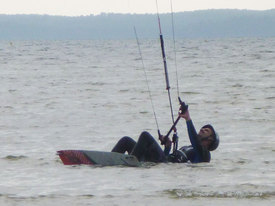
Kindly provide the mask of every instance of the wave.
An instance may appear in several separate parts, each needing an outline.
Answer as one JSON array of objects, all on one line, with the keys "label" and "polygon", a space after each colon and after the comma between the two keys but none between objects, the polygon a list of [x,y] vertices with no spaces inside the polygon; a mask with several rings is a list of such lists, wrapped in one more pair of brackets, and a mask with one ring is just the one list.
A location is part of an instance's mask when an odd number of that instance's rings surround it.
[{"label": "wave", "polygon": [[[58,199],[64,199],[73,198],[76,196],[68,195],[55,195],[57,194],[41,195],[26,196],[22,196],[15,194],[1,194],[0,192],[0,197],[7,199],[19,201],[27,201],[31,200],[31,201],[47,199],[49,200]],[[82,199],[89,199],[95,197],[94,195],[90,194],[84,194],[80,195],[76,195],[77,198]]]},{"label": "wave", "polygon": [[28,156],[21,155],[17,156],[15,155],[9,155],[5,157],[2,159],[13,161],[21,160],[22,159],[26,159],[27,157]]},{"label": "wave", "polygon": [[255,191],[208,191],[210,192],[198,191],[187,190],[177,189],[174,189],[170,190],[164,190],[163,192],[168,195],[172,198],[231,198],[244,199],[257,198],[264,199],[268,198],[275,197],[275,191],[261,191],[263,192]]}]

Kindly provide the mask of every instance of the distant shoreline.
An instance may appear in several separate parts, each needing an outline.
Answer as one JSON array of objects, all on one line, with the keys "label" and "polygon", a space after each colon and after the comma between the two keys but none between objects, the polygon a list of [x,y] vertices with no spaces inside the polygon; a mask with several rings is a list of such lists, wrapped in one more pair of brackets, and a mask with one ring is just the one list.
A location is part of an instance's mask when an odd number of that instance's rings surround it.
[{"label": "distant shoreline", "polygon": [[[51,15],[23,14],[12,15],[0,14],[0,40],[71,40],[124,39],[134,39],[133,28],[135,26],[141,39],[150,39],[158,36],[158,28],[156,14],[127,14],[103,13],[99,15],[79,16],[55,16]],[[174,13],[175,34],[178,39],[187,38],[204,38],[227,38],[250,37],[275,37],[275,9],[261,11],[255,10],[219,9],[212,9],[210,10],[203,10],[180,12]],[[160,14],[162,29],[165,38],[171,38],[172,34],[171,27],[171,13]]]},{"label": "distant shoreline", "polygon": [[[92,16],[97,17],[95,16],[100,16],[105,15],[103,16],[110,15],[157,15],[157,13],[125,13],[107,12],[102,12],[98,14],[80,15],[63,15],[55,14],[57,15],[51,14],[38,14],[32,13],[26,14],[22,13],[10,14],[6,14],[0,13],[0,16],[4,15],[9,16],[42,16],[61,17],[75,18],[82,17],[88,17]],[[197,12],[214,11],[241,11],[247,12],[245,11],[252,12],[267,12],[271,11],[271,12],[275,10],[275,8],[271,9],[259,10],[239,9],[208,9],[202,10],[204,9],[198,10],[189,11],[179,12],[174,12],[174,14],[191,13]],[[171,15],[171,13],[169,12],[163,12],[159,14],[162,15]]]}]

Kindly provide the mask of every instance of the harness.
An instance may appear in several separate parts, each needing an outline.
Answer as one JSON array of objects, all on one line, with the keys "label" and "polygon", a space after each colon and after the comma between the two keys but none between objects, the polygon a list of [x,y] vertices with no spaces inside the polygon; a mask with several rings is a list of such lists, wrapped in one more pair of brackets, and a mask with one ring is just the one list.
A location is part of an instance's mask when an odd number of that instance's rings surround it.
[{"label": "harness", "polygon": [[192,146],[191,145],[189,146],[184,146],[180,148],[181,149],[175,151],[171,154],[168,157],[168,162],[179,163],[184,163],[190,161],[192,160],[190,159],[193,159],[195,152],[194,154],[194,150]]}]

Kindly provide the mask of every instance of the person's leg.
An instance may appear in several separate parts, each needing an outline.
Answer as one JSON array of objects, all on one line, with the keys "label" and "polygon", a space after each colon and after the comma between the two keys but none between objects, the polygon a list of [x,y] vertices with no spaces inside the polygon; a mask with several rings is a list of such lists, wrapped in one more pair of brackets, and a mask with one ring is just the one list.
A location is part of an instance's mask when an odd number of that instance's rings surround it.
[{"label": "person's leg", "polygon": [[117,142],[117,143],[112,150],[112,152],[125,153],[127,150],[128,154],[130,154],[136,144],[136,142],[131,138],[126,136],[122,138]]},{"label": "person's leg", "polygon": [[164,162],[165,160],[165,156],[163,151],[159,145],[153,137],[147,132],[142,132],[142,133],[140,136],[138,141],[132,151],[131,154],[137,157],[139,161],[159,162]]}]

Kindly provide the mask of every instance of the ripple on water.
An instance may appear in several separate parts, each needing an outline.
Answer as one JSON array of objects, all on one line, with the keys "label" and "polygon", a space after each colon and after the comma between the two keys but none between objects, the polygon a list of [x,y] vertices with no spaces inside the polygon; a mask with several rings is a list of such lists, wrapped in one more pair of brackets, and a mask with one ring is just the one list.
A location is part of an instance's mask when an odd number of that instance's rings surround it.
[{"label": "ripple on water", "polygon": [[164,190],[163,193],[167,195],[171,198],[220,198],[232,198],[243,199],[258,198],[262,199],[273,198],[275,197],[275,191],[242,191],[244,190],[238,191],[208,191],[210,192],[192,190],[186,189],[173,189],[169,190]]},{"label": "ripple on water", "polygon": [[17,156],[15,155],[7,155],[7,156],[3,158],[3,159],[11,161],[15,161],[25,159],[29,157],[22,155]]}]

